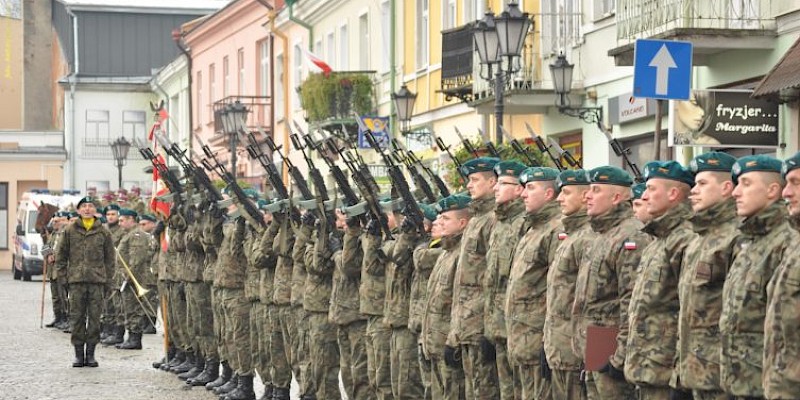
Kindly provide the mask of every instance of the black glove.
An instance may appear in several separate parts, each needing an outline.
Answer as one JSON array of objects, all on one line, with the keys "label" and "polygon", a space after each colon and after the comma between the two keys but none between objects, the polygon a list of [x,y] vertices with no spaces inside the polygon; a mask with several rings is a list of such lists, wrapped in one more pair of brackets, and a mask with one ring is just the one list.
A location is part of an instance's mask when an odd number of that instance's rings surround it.
[{"label": "black glove", "polygon": [[338,237],[340,236],[335,234],[331,234],[329,235],[328,244],[328,249],[330,252],[332,254],[342,249],[343,247],[343,243],[341,237]]},{"label": "black glove", "polygon": [[227,209],[219,207],[215,205],[212,205],[209,211],[210,211],[211,215],[216,219],[222,218],[227,212]]},{"label": "black glove", "polygon": [[311,212],[307,212],[301,216],[301,223],[306,226],[313,228],[315,226],[317,219],[315,215]]},{"label": "black glove", "polygon": [[159,237],[164,231],[166,227],[163,221],[159,220],[156,225],[153,231],[154,238],[155,237]]},{"label": "black glove", "polygon": [[693,400],[693,393],[689,390],[670,388],[669,399],[672,400]]},{"label": "black glove", "polygon": [[544,348],[540,352],[540,369],[541,377],[546,380],[551,380],[552,372],[546,357],[546,354]]},{"label": "black glove", "polygon": [[615,380],[624,381],[625,379],[624,370],[624,366],[622,369],[618,369],[608,362],[597,372],[606,373],[610,377]]},{"label": "black glove", "polygon": [[405,216],[402,221],[400,227],[401,232],[406,233],[411,233],[419,231],[419,226],[413,217],[409,216]]},{"label": "black glove", "polygon": [[481,337],[480,342],[481,355],[484,362],[490,362],[496,360],[496,349],[494,344],[489,341],[486,337]]},{"label": "black glove", "polygon": [[461,368],[462,365],[461,360],[461,349],[445,345],[444,352],[444,360],[446,365],[452,368]]},{"label": "black glove", "polygon": [[376,236],[381,236],[381,220],[385,221],[386,217],[383,215],[376,217],[370,215],[367,223],[365,227],[366,232],[371,235]]}]

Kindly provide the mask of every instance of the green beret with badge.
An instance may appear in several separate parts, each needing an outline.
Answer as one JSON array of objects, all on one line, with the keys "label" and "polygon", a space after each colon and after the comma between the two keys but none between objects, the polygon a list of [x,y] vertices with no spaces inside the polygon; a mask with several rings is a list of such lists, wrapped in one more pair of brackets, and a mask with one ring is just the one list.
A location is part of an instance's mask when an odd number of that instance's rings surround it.
[{"label": "green beret with badge", "polygon": [[641,198],[646,189],[646,184],[644,183],[637,183],[631,186],[632,196],[632,200],[642,199]]},{"label": "green beret with badge", "polygon": [[513,160],[507,161],[501,161],[497,163],[494,167],[494,172],[498,177],[503,176],[509,176],[514,178],[518,178],[521,173],[527,168],[527,166],[517,161]]},{"label": "green beret with badge", "polygon": [[106,207],[105,208],[104,213],[106,213],[109,211],[120,211],[121,207],[118,204],[114,203],[115,204],[110,204]]},{"label": "green beret with badge", "polygon": [[610,166],[602,166],[590,170],[587,174],[591,184],[606,184],[630,187],[633,183],[633,178],[628,172],[618,167]]},{"label": "green beret with badge", "polygon": [[90,196],[85,196],[78,201],[76,208],[78,208],[78,209],[85,203],[90,203],[94,204],[94,199]]},{"label": "green beret with badge", "polygon": [[692,159],[689,165],[690,171],[695,174],[706,171],[730,172],[736,160],[736,158],[724,152],[711,151],[697,156]]},{"label": "green beret with badge", "polygon": [[438,201],[436,205],[436,210],[440,213],[446,212],[448,211],[459,210],[467,208],[472,200],[470,196],[455,194],[444,198]]},{"label": "green beret with badge", "polygon": [[548,167],[529,167],[522,172],[519,177],[520,184],[524,185],[531,182],[537,182],[554,181],[559,177],[559,172],[557,169]]},{"label": "green beret with badge", "polygon": [[800,151],[793,156],[787,159],[783,162],[782,169],[782,176],[785,180],[786,175],[791,171],[800,167]]},{"label": "green beret with badge", "polygon": [[157,222],[157,220],[155,216],[151,214],[143,214],[140,216],[140,220],[144,220],[152,222]]},{"label": "green beret with badge", "polygon": [[560,191],[563,186],[578,185],[589,185],[589,181],[587,177],[586,171],[582,169],[576,169],[574,170],[567,170],[561,171],[556,179],[556,184]]},{"label": "green beret with badge", "polygon": [[124,216],[136,218],[138,214],[135,210],[127,208],[122,208],[118,211],[120,216]]},{"label": "green beret with badge", "polygon": [[463,163],[461,167],[461,171],[463,175],[468,176],[474,173],[483,172],[493,172],[495,165],[500,162],[500,158],[490,157],[480,157],[473,159],[469,160]]},{"label": "green beret with badge", "polygon": [[731,170],[733,183],[738,184],[738,178],[742,175],[751,172],[767,172],[782,173],[783,163],[779,160],[775,158],[763,155],[752,155],[739,158],[734,164]]},{"label": "green beret with badge", "polygon": [[432,221],[436,220],[438,213],[436,206],[434,205],[423,203],[418,203],[420,209],[425,219]]},{"label": "green beret with badge", "polygon": [[643,176],[646,181],[652,179],[666,179],[684,183],[690,186],[694,186],[694,178],[693,174],[677,162],[672,160],[667,161],[652,161],[646,164],[644,168]]},{"label": "green beret with badge", "polygon": [[246,188],[248,189],[243,189],[242,191],[248,199],[249,198],[255,200],[259,198],[259,194],[256,190],[251,188]]}]

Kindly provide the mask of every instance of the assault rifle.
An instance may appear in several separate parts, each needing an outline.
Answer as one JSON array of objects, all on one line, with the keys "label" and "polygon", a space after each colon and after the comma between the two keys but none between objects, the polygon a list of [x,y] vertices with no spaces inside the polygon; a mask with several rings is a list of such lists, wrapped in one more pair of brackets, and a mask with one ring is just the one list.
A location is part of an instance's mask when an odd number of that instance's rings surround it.
[{"label": "assault rifle", "polygon": [[[281,174],[273,162],[271,155],[265,154],[259,142],[251,131],[248,135],[249,144],[247,148],[248,155],[259,162],[266,172],[271,185],[278,198],[280,198],[279,202],[289,203],[291,201],[289,192],[282,178]],[[296,209],[290,208],[289,215],[295,223],[299,223],[300,216]],[[271,138],[259,128],[262,137],[267,138],[271,141]]]},{"label": "assault rifle", "polygon": [[211,171],[216,171],[220,176],[234,196],[238,201],[237,208],[243,209],[243,214],[248,216],[248,222],[263,229],[266,225],[263,219],[263,215],[251,201],[247,197],[238,183],[235,176],[217,159],[216,155],[212,152],[206,143],[202,149],[207,158],[202,160],[204,167]]},{"label": "assault rifle", "polygon": [[478,128],[479,135],[483,142],[489,154],[494,157],[498,158],[502,158],[499,151],[481,128]]},{"label": "assault rifle", "polygon": [[565,168],[558,157],[555,157],[539,135],[535,133],[531,126],[526,122],[525,125],[527,130],[534,141],[541,153],[546,153],[552,161],[554,165],[559,171],[563,171]]},{"label": "assault rifle", "polygon": [[551,143],[551,147],[555,149],[559,155],[565,159],[570,166],[574,168],[581,169],[582,167],[579,161],[575,159],[569,151],[565,150],[553,139],[548,137],[548,139]]},{"label": "assault rifle", "polygon": [[[317,195],[310,198],[306,198],[307,201],[313,200],[316,204],[316,208],[309,206],[304,208],[313,213],[319,218],[325,217],[330,227],[334,224],[333,216],[326,212],[324,202],[329,201],[326,185],[320,171],[316,167],[309,153],[306,152],[306,148],[297,133],[291,133],[290,138],[295,149],[301,151],[306,163],[309,168],[309,174],[311,179],[314,184]],[[299,128],[296,123],[295,124],[296,128]]]},{"label": "assault rifle", "polygon": [[471,153],[476,158],[480,157],[480,155],[476,148],[472,145],[472,143],[463,136],[458,128],[459,127],[454,127],[455,131],[456,134],[459,139],[467,152]]},{"label": "assault rifle", "polygon": [[531,152],[527,146],[524,146],[515,138],[502,126],[500,126],[501,131],[503,135],[509,143],[514,151],[518,154],[522,156],[527,160],[529,165],[536,167],[541,165],[534,155]]},{"label": "assault rifle", "polygon": [[182,205],[184,192],[179,180],[175,175],[153,152],[150,148],[144,147],[138,150],[145,160],[149,160],[160,176],[163,180],[169,191],[174,194],[174,202],[176,206]]},{"label": "assault rifle", "polygon": [[433,204],[437,200],[435,195],[429,184],[420,173],[416,167],[414,162],[405,151],[401,144],[394,137],[391,141],[393,150],[392,155],[397,162],[405,164],[406,168],[409,172],[416,186],[423,194],[429,203]]},{"label": "assault rifle", "polygon": [[607,138],[612,149],[617,156],[622,158],[625,163],[634,175],[636,182],[641,183],[645,181],[638,167],[635,163],[631,162],[627,155],[630,150],[623,147],[621,143],[616,139],[612,137],[610,131],[603,129],[601,130]]},{"label": "assault rifle", "polygon": [[431,130],[431,135],[433,136],[438,147],[440,151],[445,152],[454,164],[455,164],[456,170],[462,177],[465,181],[468,179],[467,175],[463,172],[462,167],[463,164],[455,157],[450,150],[451,146],[446,145],[443,140],[439,137],[435,135],[435,133]]},{"label": "assault rifle", "polygon": [[222,196],[203,168],[198,166],[192,159],[188,157],[186,150],[181,150],[177,143],[171,143],[165,136],[155,133],[155,137],[171,158],[180,164],[184,172],[184,176],[189,177],[193,177],[196,187],[201,187],[207,191],[209,199],[212,203],[223,200]]},{"label": "assault rifle", "polygon": [[444,181],[426,165],[422,161],[414,152],[405,148],[398,140],[397,144],[405,153],[408,159],[411,163],[416,165],[422,169],[429,177],[432,182],[436,185],[441,197],[446,197],[450,195],[449,189],[447,187]]},{"label": "assault rifle", "polygon": [[[358,203],[359,200],[346,177],[344,173],[331,157],[331,154],[337,153],[336,149],[331,149],[331,145],[335,147],[331,140],[326,142],[328,151],[324,148],[322,142],[315,142],[310,134],[304,134],[303,137],[308,148],[318,151],[321,157],[326,164],[344,198],[344,206],[352,206]],[[299,126],[295,125],[297,130],[303,133]]]}]

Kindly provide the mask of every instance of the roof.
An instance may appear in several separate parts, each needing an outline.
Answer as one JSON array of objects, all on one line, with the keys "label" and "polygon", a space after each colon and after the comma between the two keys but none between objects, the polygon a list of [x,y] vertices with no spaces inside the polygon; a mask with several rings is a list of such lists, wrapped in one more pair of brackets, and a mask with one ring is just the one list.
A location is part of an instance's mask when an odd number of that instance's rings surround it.
[{"label": "roof", "polygon": [[188,12],[201,12],[205,13],[214,11],[225,6],[231,0],[58,0],[69,8],[83,10],[97,10],[108,11],[131,12],[154,10],[178,10]]},{"label": "roof", "polygon": [[760,97],[780,92],[782,90],[800,86],[800,55],[800,38],[798,38],[782,57],[758,84],[753,92],[752,97]]}]

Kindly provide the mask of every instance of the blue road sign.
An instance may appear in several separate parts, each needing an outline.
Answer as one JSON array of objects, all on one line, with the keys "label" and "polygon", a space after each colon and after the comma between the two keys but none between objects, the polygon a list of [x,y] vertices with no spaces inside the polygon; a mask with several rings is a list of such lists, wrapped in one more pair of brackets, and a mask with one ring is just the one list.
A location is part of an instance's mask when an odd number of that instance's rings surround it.
[{"label": "blue road sign", "polygon": [[682,100],[689,100],[690,93],[692,64],[692,43],[684,41],[656,40],[639,39],[635,43],[633,96],[639,98],[669,99]]}]

